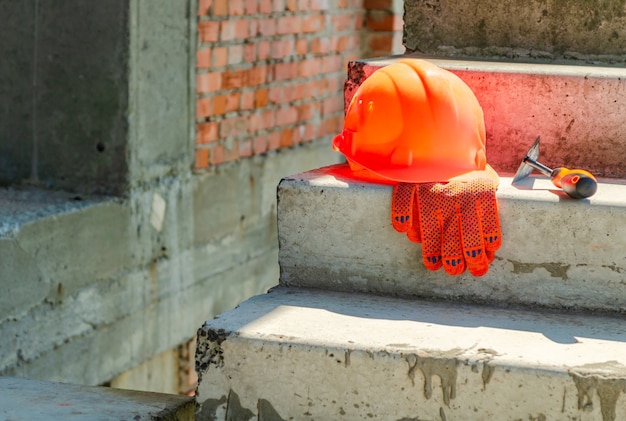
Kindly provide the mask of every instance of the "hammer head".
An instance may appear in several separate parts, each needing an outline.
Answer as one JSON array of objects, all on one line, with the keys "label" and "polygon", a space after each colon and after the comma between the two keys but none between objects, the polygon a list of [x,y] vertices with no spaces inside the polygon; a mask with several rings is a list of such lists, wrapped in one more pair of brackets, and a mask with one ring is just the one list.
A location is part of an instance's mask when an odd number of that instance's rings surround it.
[{"label": "hammer head", "polygon": [[529,158],[532,161],[538,161],[540,150],[540,136],[538,136],[533,144],[523,159],[513,179],[512,183],[514,184],[519,181],[524,179],[530,175],[534,168],[526,163]]}]

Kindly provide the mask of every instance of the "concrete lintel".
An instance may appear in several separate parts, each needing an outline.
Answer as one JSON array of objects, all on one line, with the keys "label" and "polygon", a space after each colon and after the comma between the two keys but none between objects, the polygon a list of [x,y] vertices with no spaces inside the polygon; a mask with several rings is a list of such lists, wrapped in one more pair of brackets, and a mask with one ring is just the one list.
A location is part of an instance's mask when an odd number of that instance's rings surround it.
[{"label": "concrete lintel", "polygon": [[193,421],[195,406],[192,398],[184,396],[96,387],[11,378],[7,377],[0,377],[0,417],[5,420],[53,421],[59,420],[78,421],[98,420],[107,421],[131,420],[142,421]]},{"label": "concrete lintel", "polygon": [[532,63],[521,63],[435,58],[418,55],[407,55],[350,62],[344,94],[347,105],[360,84],[376,70],[406,57],[424,58],[458,75],[474,92],[484,110],[487,139],[487,155],[489,163],[500,171],[515,171],[521,159],[537,136],[541,136],[542,144],[541,156],[549,167],[563,166],[588,169],[598,176],[617,178],[626,178],[626,133],[623,129],[622,117],[626,111],[626,68],[578,65],[571,62],[560,64]]},{"label": "concrete lintel", "polygon": [[434,273],[423,268],[420,245],[410,242],[405,235],[395,232],[390,221],[391,186],[360,181],[353,176],[347,165],[337,165],[285,178],[279,186],[278,202],[281,284],[348,291],[360,291],[396,295],[434,297],[492,302],[513,302],[522,304],[621,311],[626,307],[626,287],[623,282],[626,271],[626,184],[615,180],[600,182],[597,194],[586,200],[574,200],[557,191],[546,178],[530,178],[523,189],[511,186],[511,177],[501,177],[498,198],[503,236],[503,244],[485,277],[475,278],[466,273],[457,277],[448,276],[442,269]]},{"label": "concrete lintel", "polygon": [[196,398],[199,404],[198,420],[250,419],[356,419],[456,419],[469,420],[560,419],[616,420],[626,418],[626,395],[622,389],[626,381],[626,367],[621,363],[626,347],[622,318],[562,314],[398,299],[371,295],[290,288],[278,288],[265,295],[255,297],[204,325],[198,332],[197,370],[201,376]]}]

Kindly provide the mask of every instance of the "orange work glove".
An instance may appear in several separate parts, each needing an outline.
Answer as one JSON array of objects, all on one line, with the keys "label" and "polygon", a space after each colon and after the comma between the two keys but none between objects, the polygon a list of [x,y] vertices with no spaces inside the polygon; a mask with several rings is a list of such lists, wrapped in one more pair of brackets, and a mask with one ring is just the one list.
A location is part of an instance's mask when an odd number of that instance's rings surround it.
[{"label": "orange work glove", "polygon": [[422,254],[425,267],[430,270],[437,270],[442,266],[449,275],[459,275],[468,269],[473,276],[481,276],[487,273],[489,264],[494,260],[495,252],[501,245],[502,240],[496,195],[496,185],[491,179],[476,179],[468,181],[458,181],[446,183],[400,183],[393,188],[391,217],[394,230],[405,233],[411,241],[422,243]]}]

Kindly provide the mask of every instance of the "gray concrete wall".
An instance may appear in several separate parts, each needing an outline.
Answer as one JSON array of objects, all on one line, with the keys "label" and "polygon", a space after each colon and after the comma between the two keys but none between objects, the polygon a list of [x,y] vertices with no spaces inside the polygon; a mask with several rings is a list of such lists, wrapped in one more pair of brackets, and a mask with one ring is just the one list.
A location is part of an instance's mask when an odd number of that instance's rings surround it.
[{"label": "gray concrete wall", "polygon": [[129,0],[119,0],[92,3],[76,0],[62,0],[51,2],[36,0],[4,1],[0,3],[0,53],[3,57],[0,66],[0,184],[13,184],[27,181],[41,186],[68,189],[76,191],[115,194],[123,194],[128,170],[126,136],[128,129],[128,68]]},{"label": "gray concrete wall", "polygon": [[[106,7],[66,0],[57,2],[0,2],[0,18],[10,23],[0,25],[0,35],[14,42],[0,47],[13,60],[0,62],[0,82],[14,100],[0,98],[1,178],[11,187],[0,188],[0,363],[0,375],[91,384],[100,384],[193,337],[198,327],[205,320],[278,283],[276,224],[276,185],[285,176],[338,161],[341,157],[331,150],[329,138],[216,167],[200,175],[192,172],[194,156],[196,1],[134,0],[106,2]],[[51,78],[33,93],[30,75],[21,76],[19,68],[32,69],[34,38],[51,42],[47,55],[37,55]],[[33,96],[47,100],[44,115],[34,123],[31,115]],[[24,186],[24,180],[31,178],[35,167],[41,185],[65,189],[57,191]],[[98,106],[112,97],[120,99],[110,114]],[[35,15],[48,26],[35,36]],[[6,16],[25,18],[21,26]],[[81,82],[80,75],[103,85]],[[18,46],[16,35],[23,35],[26,42]],[[34,128],[49,137],[32,136]],[[95,146],[102,141],[106,147],[100,153]]]},{"label": "gray concrete wall", "polygon": [[626,6],[623,0],[606,1],[570,0],[548,0],[531,2],[516,0],[465,0],[461,1],[441,0],[405,0],[405,13],[404,44],[409,52],[450,56],[495,57],[556,60],[561,59],[578,59],[608,63],[624,63],[626,46],[624,31],[626,23]]}]

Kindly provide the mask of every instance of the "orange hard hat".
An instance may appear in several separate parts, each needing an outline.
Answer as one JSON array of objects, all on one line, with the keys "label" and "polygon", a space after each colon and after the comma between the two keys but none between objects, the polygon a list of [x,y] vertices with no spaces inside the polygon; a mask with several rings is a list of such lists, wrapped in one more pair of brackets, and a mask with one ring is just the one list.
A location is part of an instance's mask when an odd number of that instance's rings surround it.
[{"label": "orange hard hat", "polygon": [[333,148],[344,154],[353,170],[366,169],[381,177],[395,181],[415,183],[432,182],[442,182],[475,178],[489,178],[498,183],[498,175],[486,162],[484,117],[482,109],[472,91],[458,76],[427,61],[419,59],[404,59],[384,67],[376,71],[360,85],[350,103],[346,114],[343,132],[333,139]]}]

